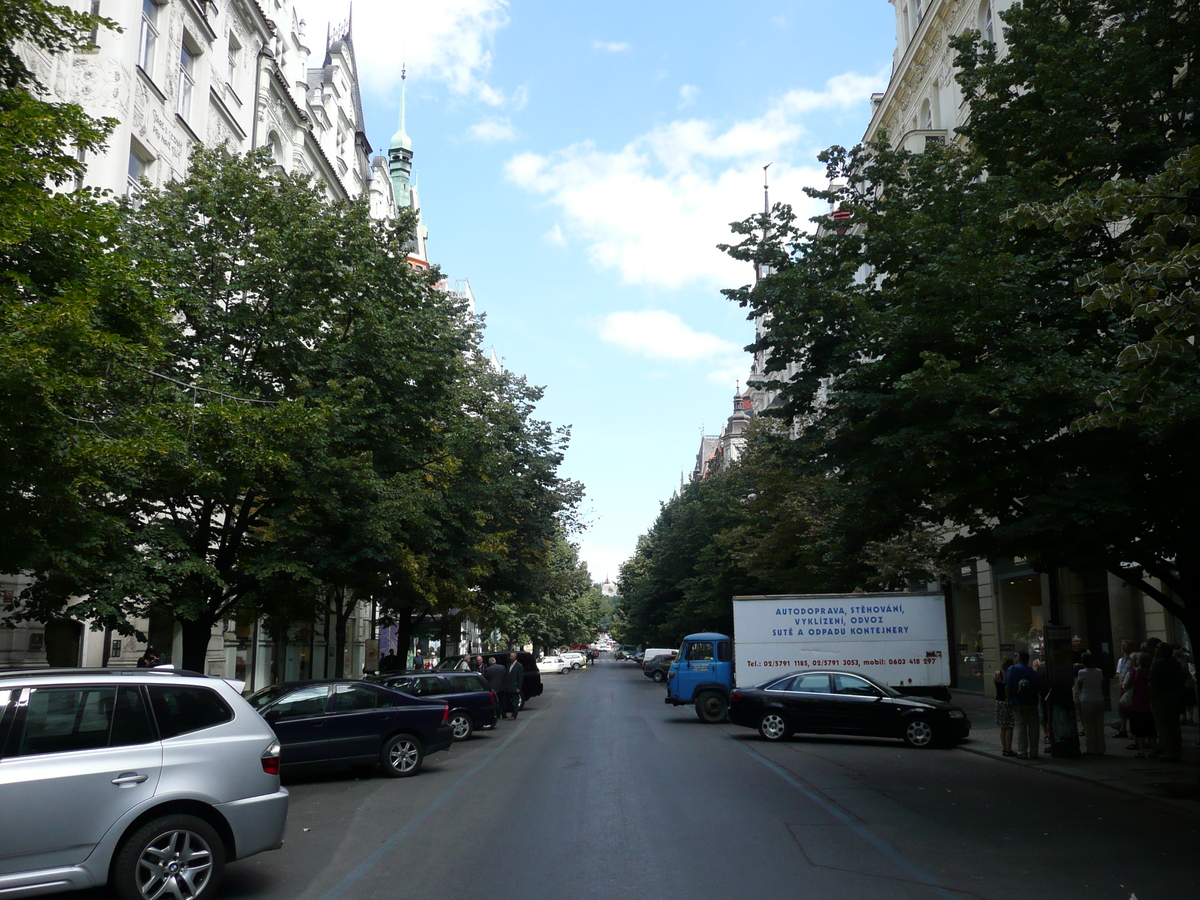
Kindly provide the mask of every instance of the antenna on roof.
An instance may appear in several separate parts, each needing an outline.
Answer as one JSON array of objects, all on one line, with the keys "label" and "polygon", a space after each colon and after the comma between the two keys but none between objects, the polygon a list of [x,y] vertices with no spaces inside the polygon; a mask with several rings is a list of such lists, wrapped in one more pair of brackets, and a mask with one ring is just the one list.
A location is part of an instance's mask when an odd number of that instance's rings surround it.
[{"label": "antenna on roof", "polygon": [[763,166],[764,176],[764,214],[769,214],[769,199],[768,168],[774,163],[769,163]]}]

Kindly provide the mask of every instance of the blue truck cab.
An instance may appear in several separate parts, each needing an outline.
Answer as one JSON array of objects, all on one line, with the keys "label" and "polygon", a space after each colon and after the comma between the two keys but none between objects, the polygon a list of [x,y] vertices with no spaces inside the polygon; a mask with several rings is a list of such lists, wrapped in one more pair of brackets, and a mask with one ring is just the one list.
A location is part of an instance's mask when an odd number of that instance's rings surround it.
[{"label": "blue truck cab", "polygon": [[731,638],[724,634],[703,632],[686,636],[675,661],[671,666],[668,674],[666,703],[675,706],[694,704],[699,719],[706,723],[719,723],[727,718],[730,692],[733,688],[733,647]]}]

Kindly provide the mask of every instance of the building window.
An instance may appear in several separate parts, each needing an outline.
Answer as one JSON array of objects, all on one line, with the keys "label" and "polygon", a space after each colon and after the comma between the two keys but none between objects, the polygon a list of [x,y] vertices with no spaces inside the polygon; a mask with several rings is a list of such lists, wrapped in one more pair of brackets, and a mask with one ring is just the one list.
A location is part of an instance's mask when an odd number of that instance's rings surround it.
[{"label": "building window", "polygon": [[190,118],[192,99],[195,83],[196,59],[198,55],[188,44],[186,36],[181,45],[178,87],[178,96],[177,113],[186,120]]},{"label": "building window", "polygon": [[151,159],[142,149],[131,144],[128,161],[127,184],[126,194],[133,197],[140,192],[142,188],[141,179],[150,179],[151,165]]},{"label": "building window", "polygon": [[925,100],[922,105],[920,119],[920,128],[926,130],[932,130],[934,126],[933,120],[932,107],[929,100]]},{"label": "building window", "polygon": [[914,0],[915,21],[918,25],[923,17],[925,5],[924,0]]},{"label": "building window", "polygon": [[980,29],[982,40],[995,44],[994,22],[992,7],[990,0],[985,0],[981,7],[980,14]]},{"label": "building window", "polygon": [[226,81],[229,87],[236,90],[237,84],[237,75],[241,62],[242,49],[233,34],[230,34],[228,47],[227,74]]},{"label": "building window", "polygon": [[121,656],[123,643],[121,639],[112,639],[110,647],[110,658],[118,658]]},{"label": "building window", "polygon": [[152,0],[142,0],[142,14],[139,39],[138,64],[147,74],[153,77],[155,52],[159,36],[158,22],[159,6]]}]

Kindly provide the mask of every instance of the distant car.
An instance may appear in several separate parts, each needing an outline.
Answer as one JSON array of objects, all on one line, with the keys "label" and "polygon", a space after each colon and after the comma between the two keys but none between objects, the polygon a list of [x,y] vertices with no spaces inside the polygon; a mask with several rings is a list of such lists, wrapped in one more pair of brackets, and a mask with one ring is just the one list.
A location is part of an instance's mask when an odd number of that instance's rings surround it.
[{"label": "distant car", "polygon": [[665,683],[671,666],[678,653],[674,651],[668,654],[657,655],[644,664],[643,674],[650,678],[656,683]]},{"label": "distant car", "polygon": [[751,688],[735,688],[729,696],[729,721],[736,725],[756,729],[766,741],[779,741],[796,732],[871,736],[902,739],[911,746],[921,748],[963,740],[970,734],[970,723],[963,709],[938,700],[903,695],[891,688],[856,672],[823,670],[791,672]]},{"label": "distant car", "polygon": [[282,763],[285,771],[314,766],[349,766],[369,768],[378,764],[384,774],[395,778],[417,775],[427,754],[447,750],[453,742],[448,702],[419,699],[384,686],[355,680],[323,680],[274,684],[252,694],[248,700],[273,729],[283,746]]},{"label": "distant car", "polygon": [[15,898],[110,884],[119,900],[148,900],[171,897],[209,900],[217,894],[226,863],[281,846],[287,819],[288,791],[279,785],[280,741],[226,681],[189,672],[143,668],[122,669],[52,669],[0,672],[0,895]]},{"label": "distant car", "polygon": [[580,651],[564,651],[557,655],[571,663],[572,668],[578,669],[584,667],[587,662],[586,654],[581,652]]},{"label": "distant car", "polygon": [[495,728],[497,720],[498,698],[482,675],[474,672],[430,672],[381,675],[369,680],[416,697],[445,700],[450,706],[448,722],[455,741],[464,741],[470,738],[475,730],[486,730]]},{"label": "distant car", "polygon": [[537,665],[540,673],[556,673],[565,674],[571,671],[573,667],[569,661],[560,656],[548,656],[538,660]]}]

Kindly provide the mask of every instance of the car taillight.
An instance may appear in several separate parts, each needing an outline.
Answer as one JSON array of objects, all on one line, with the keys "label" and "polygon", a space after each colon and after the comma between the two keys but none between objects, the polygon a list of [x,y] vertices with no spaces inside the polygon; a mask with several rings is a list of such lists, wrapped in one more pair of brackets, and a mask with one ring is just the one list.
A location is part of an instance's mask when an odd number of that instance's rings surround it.
[{"label": "car taillight", "polygon": [[265,774],[278,776],[280,773],[281,745],[279,741],[275,741],[262,752],[260,763]]},{"label": "car taillight", "polygon": [[731,703],[735,702],[740,701],[742,696],[739,690],[734,689],[730,694],[729,698]]},{"label": "car taillight", "polygon": [[450,717],[450,708],[448,702],[444,704],[442,721],[447,722]]},{"label": "car taillight", "polygon": [[490,704],[493,708],[496,706],[498,701],[497,695],[493,690],[490,694]]}]

